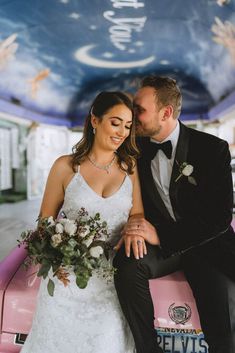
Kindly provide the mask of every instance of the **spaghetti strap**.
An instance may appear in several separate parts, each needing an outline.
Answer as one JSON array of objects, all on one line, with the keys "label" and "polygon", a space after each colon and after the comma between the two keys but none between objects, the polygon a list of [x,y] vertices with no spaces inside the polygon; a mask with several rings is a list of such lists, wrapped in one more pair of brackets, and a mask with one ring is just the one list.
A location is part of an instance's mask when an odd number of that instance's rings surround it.
[{"label": "spaghetti strap", "polygon": [[79,173],[80,173],[80,164],[78,164],[76,168],[76,174]]}]

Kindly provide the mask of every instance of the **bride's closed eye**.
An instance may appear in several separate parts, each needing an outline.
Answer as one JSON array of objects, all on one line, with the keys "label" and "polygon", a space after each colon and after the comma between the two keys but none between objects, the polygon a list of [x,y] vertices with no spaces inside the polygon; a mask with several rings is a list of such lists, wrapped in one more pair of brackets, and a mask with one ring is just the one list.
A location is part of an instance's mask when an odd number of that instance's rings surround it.
[{"label": "bride's closed eye", "polygon": [[[119,123],[111,122],[111,125],[117,127],[121,125]],[[131,125],[129,125],[124,127],[129,130],[131,129]]]},{"label": "bride's closed eye", "polygon": [[120,125],[119,123],[111,122],[111,125],[117,127]]}]

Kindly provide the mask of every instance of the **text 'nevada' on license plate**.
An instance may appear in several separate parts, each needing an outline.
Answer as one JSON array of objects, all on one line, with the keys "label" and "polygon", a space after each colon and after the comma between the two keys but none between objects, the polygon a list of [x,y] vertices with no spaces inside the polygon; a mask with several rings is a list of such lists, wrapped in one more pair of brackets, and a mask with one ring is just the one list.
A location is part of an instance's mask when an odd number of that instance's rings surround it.
[{"label": "text 'nevada' on license plate", "polygon": [[208,353],[208,346],[204,340],[204,336],[201,330],[189,329],[160,328],[158,326],[157,330],[158,338],[158,342],[161,348],[163,349],[164,353]]}]

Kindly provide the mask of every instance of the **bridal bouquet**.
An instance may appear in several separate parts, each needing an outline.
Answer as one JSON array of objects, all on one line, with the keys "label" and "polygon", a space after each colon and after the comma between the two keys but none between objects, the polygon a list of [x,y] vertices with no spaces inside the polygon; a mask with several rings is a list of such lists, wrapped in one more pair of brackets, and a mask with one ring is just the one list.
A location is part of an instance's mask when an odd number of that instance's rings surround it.
[{"label": "bridal bouquet", "polygon": [[87,211],[82,207],[78,213],[76,220],[70,220],[66,218],[55,220],[51,217],[41,219],[37,229],[25,231],[21,235],[22,240],[18,240],[19,245],[25,245],[28,255],[25,264],[26,266],[39,264],[40,266],[37,275],[45,278],[49,278],[47,287],[49,295],[53,296],[55,285],[53,281],[48,274],[51,269],[54,277],[55,275],[66,287],[70,281],[69,276],[72,270],[76,277],[76,283],[79,288],[85,288],[94,270],[99,270],[103,277],[108,277],[114,270],[111,264],[107,261],[110,248],[107,241],[109,236],[106,222],[100,219],[100,214],[98,213],[93,217],[89,216]]}]

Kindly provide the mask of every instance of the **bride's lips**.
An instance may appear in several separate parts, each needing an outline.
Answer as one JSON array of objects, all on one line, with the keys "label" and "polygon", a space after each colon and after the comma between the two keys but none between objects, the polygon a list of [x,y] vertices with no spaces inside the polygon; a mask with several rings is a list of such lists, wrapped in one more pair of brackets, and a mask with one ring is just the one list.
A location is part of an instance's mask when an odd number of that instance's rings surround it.
[{"label": "bride's lips", "polygon": [[111,136],[111,140],[114,144],[118,145],[124,140],[122,138],[112,137]]}]

